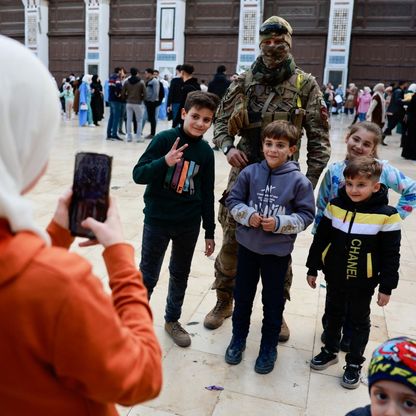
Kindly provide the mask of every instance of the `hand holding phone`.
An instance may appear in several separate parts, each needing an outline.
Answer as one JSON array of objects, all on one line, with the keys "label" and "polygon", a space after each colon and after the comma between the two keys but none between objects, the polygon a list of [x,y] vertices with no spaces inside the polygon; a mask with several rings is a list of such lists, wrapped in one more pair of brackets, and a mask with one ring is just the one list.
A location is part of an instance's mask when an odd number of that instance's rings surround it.
[{"label": "hand holding phone", "polygon": [[91,239],[95,239],[94,233],[81,225],[86,218],[91,217],[100,222],[104,222],[107,217],[107,213],[109,205],[109,193],[111,174],[112,157],[104,154],[80,152],[76,155],[73,186],[73,193],[69,211],[69,228],[72,235],[76,236],[87,237]]},{"label": "hand holding phone", "polygon": [[71,202],[72,194],[72,189],[67,189],[64,194],[59,197],[57,206],[53,217],[53,221],[63,228],[69,230],[69,207]]},{"label": "hand holding phone", "polygon": [[99,243],[105,247],[115,244],[124,242],[124,239],[121,222],[116,204],[114,198],[110,198],[110,204],[107,213],[107,217],[104,223],[102,223],[90,217],[82,222],[83,227],[91,230],[94,234],[96,238],[95,240],[88,240],[84,241],[79,244],[82,247],[90,246]]}]

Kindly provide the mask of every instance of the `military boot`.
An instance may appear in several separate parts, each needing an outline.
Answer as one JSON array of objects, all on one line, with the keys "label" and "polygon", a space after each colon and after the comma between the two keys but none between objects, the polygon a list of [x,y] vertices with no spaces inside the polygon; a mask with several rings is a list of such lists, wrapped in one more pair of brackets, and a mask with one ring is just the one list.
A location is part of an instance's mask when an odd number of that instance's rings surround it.
[{"label": "military boot", "polygon": [[290,335],[290,331],[284,318],[283,316],[282,318],[282,322],[281,329],[278,340],[280,341],[278,342],[285,342],[289,340]]},{"label": "military boot", "polygon": [[213,309],[206,315],[204,322],[204,326],[209,329],[215,329],[221,326],[224,320],[232,315],[233,307],[233,299],[232,294],[221,290],[217,290],[217,302]]}]

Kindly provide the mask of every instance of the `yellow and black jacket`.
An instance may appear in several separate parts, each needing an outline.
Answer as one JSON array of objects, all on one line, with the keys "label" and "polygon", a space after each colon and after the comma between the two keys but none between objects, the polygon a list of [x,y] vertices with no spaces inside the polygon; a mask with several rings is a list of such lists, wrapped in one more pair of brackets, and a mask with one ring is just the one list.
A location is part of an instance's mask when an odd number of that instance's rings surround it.
[{"label": "yellow and black jacket", "polygon": [[374,288],[380,283],[380,292],[390,296],[392,289],[397,288],[400,253],[400,242],[401,238],[400,223],[400,217],[395,208],[388,205],[387,192],[385,185],[381,185],[380,190],[372,195],[369,200],[359,203],[355,203],[347,196],[345,188],[341,188],[337,197],[330,201],[325,209],[324,216],[319,224],[310,249],[307,264],[309,275],[317,275],[317,270],[322,270],[327,281],[336,283],[347,287],[365,290]]}]

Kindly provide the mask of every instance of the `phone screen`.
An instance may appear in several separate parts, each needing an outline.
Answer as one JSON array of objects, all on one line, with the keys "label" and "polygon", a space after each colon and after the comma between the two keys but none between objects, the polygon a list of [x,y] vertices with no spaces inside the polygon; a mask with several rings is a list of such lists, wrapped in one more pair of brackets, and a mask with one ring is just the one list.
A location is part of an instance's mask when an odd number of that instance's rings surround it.
[{"label": "phone screen", "polygon": [[109,203],[109,190],[111,177],[112,157],[104,154],[80,152],[76,155],[73,185],[73,194],[69,210],[70,228],[71,234],[75,236],[87,237],[91,239],[95,238],[94,234],[81,226],[81,222],[88,217],[92,217],[98,221],[105,222]]}]

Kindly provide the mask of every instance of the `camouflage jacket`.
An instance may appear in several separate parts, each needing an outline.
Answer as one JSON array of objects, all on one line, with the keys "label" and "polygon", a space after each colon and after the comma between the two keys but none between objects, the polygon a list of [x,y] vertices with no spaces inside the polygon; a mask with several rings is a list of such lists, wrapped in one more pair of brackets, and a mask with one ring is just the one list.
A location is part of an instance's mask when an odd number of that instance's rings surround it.
[{"label": "camouflage jacket", "polygon": [[[260,138],[261,130],[268,123],[276,119],[285,119],[293,122],[298,128],[301,138],[304,127],[307,137],[307,171],[306,175],[315,186],[330,157],[329,127],[327,109],[318,85],[314,77],[297,68],[294,73],[289,79],[278,85],[274,86],[265,85],[254,80],[250,69],[241,75],[231,84],[220,104],[216,116],[214,128],[214,143],[221,148],[234,144],[235,137],[229,131],[229,120],[243,99],[249,116],[244,128],[239,129],[241,139],[238,143],[237,148],[245,153],[251,164],[262,159]],[[295,114],[302,113],[300,118]],[[295,159],[299,158],[297,153]]]}]

